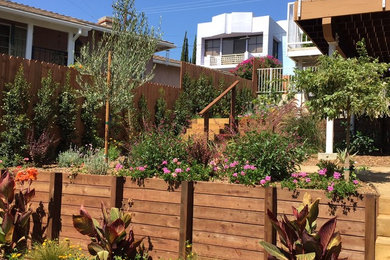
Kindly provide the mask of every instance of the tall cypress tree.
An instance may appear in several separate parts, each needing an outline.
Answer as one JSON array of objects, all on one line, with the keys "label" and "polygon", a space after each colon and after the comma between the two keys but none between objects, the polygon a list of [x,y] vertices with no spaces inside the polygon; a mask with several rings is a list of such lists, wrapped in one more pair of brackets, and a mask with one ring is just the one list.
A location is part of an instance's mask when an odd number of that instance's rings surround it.
[{"label": "tall cypress tree", "polygon": [[189,62],[187,61],[189,61],[188,52],[188,43],[187,32],[186,30],[185,34],[182,47],[181,57],[181,61]]},{"label": "tall cypress tree", "polygon": [[195,33],[195,36],[193,46],[193,50],[191,62],[192,64],[196,64],[196,60],[197,44],[197,36]]}]

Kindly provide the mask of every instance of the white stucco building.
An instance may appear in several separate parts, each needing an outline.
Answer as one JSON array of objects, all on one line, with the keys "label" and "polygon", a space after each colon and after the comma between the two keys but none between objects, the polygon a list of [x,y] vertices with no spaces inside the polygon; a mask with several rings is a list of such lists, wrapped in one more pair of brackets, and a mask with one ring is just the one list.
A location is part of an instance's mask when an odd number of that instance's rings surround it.
[{"label": "white stucco building", "polygon": [[218,69],[227,70],[235,68],[237,64],[251,57],[257,57],[271,55],[283,62],[283,39],[286,35],[286,30],[287,22],[283,21],[275,22],[270,16],[254,17],[252,12],[234,12],[221,14],[213,17],[211,22],[199,23],[197,30],[197,65]]}]

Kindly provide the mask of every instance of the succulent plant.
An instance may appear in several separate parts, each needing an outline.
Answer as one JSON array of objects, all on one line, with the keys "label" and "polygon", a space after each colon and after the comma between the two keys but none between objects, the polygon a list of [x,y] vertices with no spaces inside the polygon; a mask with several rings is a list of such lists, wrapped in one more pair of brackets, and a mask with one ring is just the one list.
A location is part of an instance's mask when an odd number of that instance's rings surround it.
[{"label": "succulent plant", "polygon": [[139,240],[135,241],[133,231],[125,232],[131,222],[131,215],[117,208],[106,209],[102,202],[101,209],[103,217],[100,224],[96,219],[92,218],[82,205],[80,209],[80,215],[73,215],[73,225],[81,234],[89,236],[91,238],[91,242],[88,246],[89,252],[99,260],[110,260],[115,258],[113,257],[122,257],[125,259],[134,259],[137,254],[144,254],[140,248],[143,238]]},{"label": "succulent plant", "polygon": [[339,232],[335,232],[337,221],[336,217],[329,220],[316,232],[316,221],[319,211],[319,199],[315,200],[312,204],[310,196],[305,194],[303,205],[298,208],[292,207],[295,220],[289,220],[285,214],[279,221],[272,212],[268,210],[267,214],[278,234],[283,247],[278,247],[272,244],[263,241],[259,242],[270,255],[268,259],[273,260],[337,260],[341,250],[341,237]]}]

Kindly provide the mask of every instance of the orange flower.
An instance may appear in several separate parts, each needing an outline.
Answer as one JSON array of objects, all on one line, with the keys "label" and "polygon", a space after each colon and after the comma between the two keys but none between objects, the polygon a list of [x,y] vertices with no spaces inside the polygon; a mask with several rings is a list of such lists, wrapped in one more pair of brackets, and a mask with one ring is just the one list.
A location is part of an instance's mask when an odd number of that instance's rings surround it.
[{"label": "orange flower", "polygon": [[35,180],[37,179],[37,175],[38,173],[37,169],[33,168],[28,168],[28,169],[17,172],[15,179],[15,181],[20,182],[22,182],[30,180]]},{"label": "orange flower", "polygon": [[38,173],[37,169],[33,168],[29,168],[26,170],[28,174],[28,179],[32,180],[36,180],[37,178]]}]

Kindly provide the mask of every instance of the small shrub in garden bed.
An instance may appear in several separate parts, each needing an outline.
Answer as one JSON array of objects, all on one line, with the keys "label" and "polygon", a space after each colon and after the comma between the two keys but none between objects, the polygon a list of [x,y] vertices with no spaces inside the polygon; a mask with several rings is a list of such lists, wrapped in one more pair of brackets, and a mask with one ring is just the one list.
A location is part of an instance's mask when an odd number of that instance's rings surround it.
[{"label": "small shrub in garden bed", "polygon": [[72,148],[72,147],[67,150],[63,152],[61,152],[58,156],[58,165],[61,167],[79,167],[83,162],[83,156],[80,150],[75,148]]},{"label": "small shrub in garden bed", "polygon": [[83,253],[82,248],[76,245],[72,245],[69,240],[63,240],[65,241],[46,240],[41,244],[35,244],[31,250],[25,255],[24,259],[29,260],[55,260],[62,259],[77,260],[75,259],[82,260],[86,260],[91,258],[88,257]]},{"label": "small shrub in garden bed", "polygon": [[357,189],[360,185],[358,180],[348,181],[345,180],[342,173],[335,171],[329,176],[328,171],[325,167],[316,173],[309,174],[305,172],[295,173],[291,174],[291,177],[282,181],[280,186],[293,190],[299,188],[314,189],[318,189],[325,190],[328,198],[344,198],[352,194],[356,193]]},{"label": "small shrub in garden bed", "polygon": [[109,168],[108,164],[105,161],[105,157],[103,151],[99,150],[91,150],[84,155],[83,160],[84,169],[87,173],[101,175],[106,175]]},{"label": "small shrub in garden bed", "polygon": [[274,133],[265,131],[260,133],[254,132],[249,132],[244,135],[236,137],[233,141],[229,143],[225,155],[230,161],[238,161],[239,164],[244,165],[249,162],[258,168],[255,175],[252,175],[250,181],[254,183],[259,181],[259,178],[263,178],[267,175],[272,177],[273,180],[282,180],[289,177],[295,170],[295,168],[305,159],[306,154],[300,143],[297,143],[291,140],[291,138]]}]

